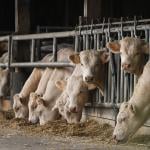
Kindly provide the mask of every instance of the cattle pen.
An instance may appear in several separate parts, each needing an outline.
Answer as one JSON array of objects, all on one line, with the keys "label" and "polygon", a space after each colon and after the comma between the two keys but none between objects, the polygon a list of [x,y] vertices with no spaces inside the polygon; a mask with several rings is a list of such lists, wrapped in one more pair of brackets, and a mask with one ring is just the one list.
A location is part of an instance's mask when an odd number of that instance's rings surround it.
[{"label": "cattle pen", "polygon": [[[73,65],[67,62],[57,62],[57,41],[62,38],[71,38],[72,43],[74,48],[76,52],[87,49],[96,50],[103,48],[108,41],[119,40],[126,36],[136,37],[140,37],[146,41],[150,42],[149,34],[150,34],[150,19],[141,20],[137,20],[135,17],[134,20],[126,20],[124,21],[122,17],[121,20],[116,22],[110,19],[107,20],[103,19],[102,23],[96,24],[92,24],[84,25],[84,18],[80,19],[80,25],[75,28],[75,30],[69,31],[58,32],[48,33],[41,33],[22,35],[12,35],[4,36],[0,37],[0,41],[8,41],[8,50],[9,60],[7,64],[0,64],[1,67],[8,67],[12,73],[11,76],[13,79],[13,72],[20,73],[18,68],[41,67],[72,67]],[[102,118],[114,121],[116,116],[118,107],[123,101],[127,101],[132,94],[136,81],[136,77],[130,74],[124,73],[124,71],[120,70],[120,57],[117,53],[115,55],[111,53],[111,58],[109,63],[107,67],[108,68],[106,73],[107,79],[105,82],[105,86],[104,97],[97,91],[92,91],[92,97],[86,105],[85,114],[93,117]],[[52,41],[52,47],[51,52],[53,56],[53,62],[49,63],[37,62],[34,60],[40,60],[37,57],[41,52],[37,46],[37,42],[48,39]],[[28,62],[18,62],[14,59],[16,54],[15,52],[17,48],[15,44],[21,41],[31,41],[28,44],[30,48],[30,59],[28,59]],[[102,111],[101,107],[104,108],[108,108],[107,112],[111,110],[112,112],[107,113],[103,116],[101,116],[101,111]],[[149,128],[149,123],[146,123],[145,126]],[[11,88],[13,94],[15,89]],[[89,111],[90,108],[94,112]],[[12,83],[9,84],[13,87]],[[19,48],[18,51],[22,51]],[[146,60],[149,57],[145,57]],[[111,116],[108,114],[114,114]],[[109,49],[106,50],[109,51]]]},{"label": "cattle pen", "polygon": [[[2,97],[4,100],[8,100],[11,104],[11,109],[13,102],[13,96],[20,91],[34,68],[44,68],[48,67],[52,68],[75,67],[75,65],[68,61],[59,61],[57,56],[60,49],[68,47],[74,49],[75,53],[79,53],[84,50],[96,51],[100,51],[104,50],[110,54],[110,61],[105,66],[105,79],[104,94],[103,96],[98,88],[89,91],[89,97],[84,107],[81,124],[73,125],[75,124],[67,125],[63,121],[49,122],[52,124],[41,127],[39,125],[32,125],[24,120],[13,120],[14,117],[11,111],[2,112],[3,116],[1,120],[1,110],[0,113],[0,128],[2,139],[0,143],[6,145],[12,144],[12,150],[16,146],[16,150],[23,149],[32,150],[33,143],[35,144],[33,147],[40,150],[45,148],[58,149],[125,149],[129,150],[135,148],[145,150],[150,149],[150,119],[138,130],[136,139],[129,141],[129,145],[118,145],[118,148],[113,142],[111,138],[112,130],[115,126],[117,121],[117,116],[121,103],[128,102],[132,95],[136,84],[138,80],[137,76],[126,72],[121,69],[121,59],[120,54],[111,52],[111,49],[106,48],[107,43],[113,41],[118,41],[126,37],[139,38],[150,44],[150,19],[145,19],[136,16],[129,18],[124,17],[118,18],[97,18],[87,17],[89,12],[93,12],[87,7],[89,0],[84,0],[84,17],[79,16],[77,25],[71,26],[67,25],[63,26],[49,26],[37,25],[34,33],[30,33],[26,32],[26,27],[28,31],[28,22],[25,18],[24,24],[27,26],[22,29],[18,27],[23,25],[19,21],[24,13],[24,12],[20,16],[16,10],[17,17],[15,22],[19,23],[15,26],[17,32],[8,32],[0,34],[0,43],[3,42],[7,43],[8,47],[8,63],[0,63],[0,68],[7,68],[9,71],[9,91],[6,96]],[[49,62],[41,62],[42,58],[48,54],[50,54],[53,59]],[[68,15],[65,19],[69,19],[69,5],[65,4],[68,9],[64,12]],[[150,47],[149,50],[149,54],[145,54],[145,59],[147,62],[150,58]],[[15,10],[18,6],[23,4],[16,0],[15,1]],[[21,10],[19,11],[25,11],[28,18],[27,8],[25,4],[25,10]],[[3,117],[6,117],[6,120],[3,124]],[[99,132],[102,135],[95,138]],[[5,125],[8,131],[5,131]],[[96,7],[96,11],[100,10]],[[32,138],[32,134],[34,135],[34,139]],[[140,139],[137,138],[140,134]],[[21,141],[26,141],[27,144]],[[20,145],[17,147],[17,142]],[[25,32],[21,33],[23,29]],[[79,140],[77,136],[81,137]],[[26,136],[27,133],[30,136]],[[41,141],[38,144],[37,141]],[[100,142],[100,145],[96,144]]]}]

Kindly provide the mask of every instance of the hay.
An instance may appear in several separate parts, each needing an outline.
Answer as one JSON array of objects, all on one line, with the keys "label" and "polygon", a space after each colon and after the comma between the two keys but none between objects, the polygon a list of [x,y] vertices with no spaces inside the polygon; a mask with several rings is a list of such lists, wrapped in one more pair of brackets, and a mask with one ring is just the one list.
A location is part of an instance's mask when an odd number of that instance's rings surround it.
[{"label": "hay", "polygon": [[3,112],[1,113],[3,117],[0,117],[0,129],[16,129],[21,131],[25,134],[31,135],[46,136],[56,135],[61,136],[68,136],[87,137],[97,137],[100,139],[98,140],[106,141],[110,141],[111,139],[112,132],[112,128],[110,125],[106,124],[99,124],[95,121],[93,120],[89,120],[83,123],[75,124],[69,124],[62,120],[59,120],[51,122],[43,126],[41,126],[38,124],[33,125],[26,120],[22,119],[16,119],[15,120],[13,111],[9,111],[7,112]]}]

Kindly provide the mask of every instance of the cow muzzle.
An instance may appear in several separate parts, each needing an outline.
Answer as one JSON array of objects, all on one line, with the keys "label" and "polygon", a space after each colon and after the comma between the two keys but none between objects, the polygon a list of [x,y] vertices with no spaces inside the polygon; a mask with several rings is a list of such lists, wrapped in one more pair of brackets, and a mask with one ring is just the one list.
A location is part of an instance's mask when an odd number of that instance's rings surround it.
[{"label": "cow muzzle", "polygon": [[86,82],[93,82],[94,81],[94,77],[92,76],[86,76],[85,79]]}]

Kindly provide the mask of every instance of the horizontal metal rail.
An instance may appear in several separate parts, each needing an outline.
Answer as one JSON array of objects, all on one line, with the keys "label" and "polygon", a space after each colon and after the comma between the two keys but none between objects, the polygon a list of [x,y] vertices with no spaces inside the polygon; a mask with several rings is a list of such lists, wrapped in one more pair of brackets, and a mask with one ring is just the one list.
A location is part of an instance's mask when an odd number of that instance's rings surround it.
[{"label": "horizontal metal rail", "polygon": [[31,62],[27,63],[21,62],[15,62],[17,63],[12,63],[11,62],[10,67],[14,68],[12,67],[74,67],[74,65],[70,63],[62,62],[57,62],[49,63],[35,62],[29,63]]}]

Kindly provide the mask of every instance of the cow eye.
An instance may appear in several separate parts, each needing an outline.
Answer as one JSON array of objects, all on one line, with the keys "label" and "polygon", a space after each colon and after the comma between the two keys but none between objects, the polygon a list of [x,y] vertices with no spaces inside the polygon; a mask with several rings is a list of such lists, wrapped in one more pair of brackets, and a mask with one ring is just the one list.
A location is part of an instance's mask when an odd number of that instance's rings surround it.
[{"label": "cow eye", "polygon": [[17,112],[19,111],[19,107],[15,107],[14,111],[15,109],[15,112]]},{"label": "cow eye", "polygon": [[81,66],[83,66],[83,63],[81,63]]}]

